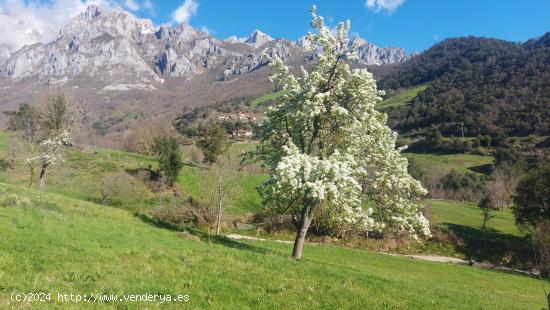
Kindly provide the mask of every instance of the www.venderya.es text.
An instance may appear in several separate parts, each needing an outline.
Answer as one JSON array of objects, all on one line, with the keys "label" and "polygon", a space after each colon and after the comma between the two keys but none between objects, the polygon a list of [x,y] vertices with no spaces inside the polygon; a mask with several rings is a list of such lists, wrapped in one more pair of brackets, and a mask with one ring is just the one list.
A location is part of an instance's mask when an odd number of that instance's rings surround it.
[{"label": "www.venderya.es text", "polygon": [[19,292],[14,290],[11,295],[11,301],[23,303],[39,303],[60,302],[83,303],[114,302],[142,302],[157,303],[190,302],[190,297],[186,294],[177,294],[173,295],[169,294],[153,294],[149,293],[133,294],[96,293],[83,294],[75,293],[64,293],[58,292],[54,293],[48,292]]}]

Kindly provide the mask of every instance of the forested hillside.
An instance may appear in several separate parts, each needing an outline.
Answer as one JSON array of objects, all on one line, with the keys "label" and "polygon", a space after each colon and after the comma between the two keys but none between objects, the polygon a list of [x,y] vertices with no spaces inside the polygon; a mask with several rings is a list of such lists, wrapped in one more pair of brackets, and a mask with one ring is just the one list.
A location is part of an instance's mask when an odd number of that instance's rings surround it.
[{"label": "forested hillside", "polygon": [[393,126],[402,131],[421,130],[435,125],[445,135],[461,135],[460,121],[464,123],[464,132],[466,136],[489,135],[493,137],[537,135],[550,135],[550,32],[541,37],[519,44],[501,40],[473,37],[449,39],[435,45],[427,51],[396,67],[378,85],[390,93],[422,84],[430,83],[428,87],[422,92],[408,105],[391,107],[387,110]]}]

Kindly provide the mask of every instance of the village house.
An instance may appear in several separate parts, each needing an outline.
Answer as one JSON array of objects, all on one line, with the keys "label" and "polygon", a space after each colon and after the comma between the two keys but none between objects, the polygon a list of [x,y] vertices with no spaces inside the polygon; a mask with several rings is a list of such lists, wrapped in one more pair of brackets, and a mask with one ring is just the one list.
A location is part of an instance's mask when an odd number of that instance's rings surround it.
[{"label": "village house", "polygon": [[239,111],[237,112],[226,113],[220,112],[218,115],[218,120],[222,121],[225,120],[242,121],[249,122],[253,122],[257,120],[256,114],[248,112]]},{"label": "village house", "polygon": [[239,128],[232,131],[231,136],[234,138],[250,138],[253,136],[253,132],[251,131],[252,130]]}]

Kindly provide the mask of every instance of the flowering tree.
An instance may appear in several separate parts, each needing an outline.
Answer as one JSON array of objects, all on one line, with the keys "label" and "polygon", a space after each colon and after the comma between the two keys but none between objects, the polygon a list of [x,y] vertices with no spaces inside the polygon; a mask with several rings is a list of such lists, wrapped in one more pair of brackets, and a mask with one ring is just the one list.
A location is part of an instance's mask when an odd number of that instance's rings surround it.
[{"label": "flowering tree", "polygon": [[[260,142],[256,152],[270,170],[270,178],[261,188],[264,205],[270,211],[281,214],[291,214],[297,229],[293,258],[300,259],[306,235],[309,227],[319,210],[329,208],[341,224],[368,231],[379,231],[389,226],[408,231],[414,236],[419,232],[427,237],[430,233],[428,222],[419,210],[415,197],[427,193],[418,182],[407,173],[407,160],[400,155],[400,150],[395,147],[396,133],[386,126],[387,116],[375,110],[375,104],[381,100],[382,92],[377,90],[376,83],[371,74],[365,69],[350,69],[348,62],[354,59],[355,44],[349,44],[348,33],[351,23],[340,23],[334,36],[325,25],[323,18],[317,15],[313,6],[311,26],[317,30],[315,34],[308,34],[308,39],[317,53],[311,74],[301,67],[302,77],[295,77],[280,59],[272,59],[270,65],[273,71],[271,81],[287,91],[282,100],[266,112],[267,120],[259,127]],[[367,201],[371,208],[363,208]]]},{"label": "flowering tree", "polygon": [[[28,158],[27,163],[30,168],[30,185],[32,186],[35,165],[39,166],[40,170],[39,181],[39,190],[43,191],[45,184],[45,179],[47,168],[52,165],[63,161],[63,147],[73,144],[70,138],[72,130],[78,125],[85,113],[82,105],[78,107],[72,104],[61,90],[57,89],[50,93],[42,103],[37,116],[37,121],[43,125],[36,130],[41,129],[39,134],[36,134],[36,138],[30,141],[31,151],[35,156]],[[34,142],[38,143],[38,148],[33,147]]]},{"label": "flowering tree", "polygon": [[39,190],[43,192],[45,185],[45,181],[46,171],[49,166],[54,164],[60,162],[64,161],[62,152],[59,147],[71,145],[70,138],[70,134],[68,130],[63,130],[60,134],[52,138],[44,140],[40,144],[40,153],[36,156],[27,159],[27,163],[31,166],[38,165],[40,169],[39,180]]}]

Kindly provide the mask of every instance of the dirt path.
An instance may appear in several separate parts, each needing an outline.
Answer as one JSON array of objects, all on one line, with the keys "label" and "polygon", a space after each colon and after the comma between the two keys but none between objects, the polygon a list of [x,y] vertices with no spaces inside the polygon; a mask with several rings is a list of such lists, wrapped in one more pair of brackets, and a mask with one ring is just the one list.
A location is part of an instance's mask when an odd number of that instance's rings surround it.
[{"label": "dirt path", "polygon": [[[412,259],[419,260],[442,263],[446,263],[466,265],[487,269],[499,270],[502,271],[519,273],[531,276],[537,276],[538,274],[534,272],[510,268],[508,267],[484,263],[476,262],[472,260],[466,260],[458,258],[452,257],[441,256],[433,255],[423,255],[421,254],[407,255],[392,253],[380,252],[376,252],[378,253],[387,255],[392,256],[403,257]],[[293,244],[293,241],[282,240],[264,239],[266,238],[253,237],[237,234],[224,235],[229,239],[238,240],[261,241],[269,241],[273,242],[289,244]],[[306,243],[309,245],[318,245],[318,243]]]},{"label": "dirt path", "polygon": [[260,241],[268,241],[280,243],[293,244],[293,242],[292,241],[280,240],[275,240],[267,239],[256,237],[252,237],[243,235],[235,234],[224,235],[226,237],[233,240],[241,240]]}]

